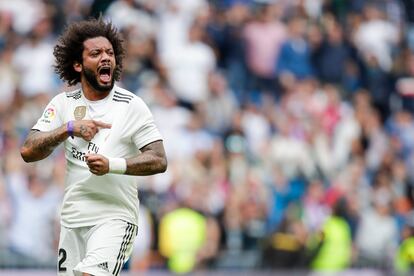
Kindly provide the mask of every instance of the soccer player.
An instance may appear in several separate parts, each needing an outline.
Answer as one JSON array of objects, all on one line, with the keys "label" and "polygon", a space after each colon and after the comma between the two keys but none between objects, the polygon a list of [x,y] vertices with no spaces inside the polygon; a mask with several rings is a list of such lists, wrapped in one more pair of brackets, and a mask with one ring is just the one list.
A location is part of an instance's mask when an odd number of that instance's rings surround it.
[{"label": "soccer player", "polygon": [[115,85],[121,74],[124,51],[120,35],[110,22],[105,22],[101,19],[92,19],[71,24],[66,29],[53,50],[56,61],[55,72],[70,85],[80,84],[80,89],[67,93],[61,93],[54,97],[45,109],[44,113],[31,130],[21,149],[22,158],[28,163],[47,158],[59,144],[63,143],[67,160],[66,183],[61,212],[61,229],[59,245],[58,271],[59,275],[118,275],[130,254],[137,231],[138,212],[137,207],[137,186],[133,176],[161,173],[166,170],[167,164],[162,138],[146,105],[141,99],[132,93]]}]

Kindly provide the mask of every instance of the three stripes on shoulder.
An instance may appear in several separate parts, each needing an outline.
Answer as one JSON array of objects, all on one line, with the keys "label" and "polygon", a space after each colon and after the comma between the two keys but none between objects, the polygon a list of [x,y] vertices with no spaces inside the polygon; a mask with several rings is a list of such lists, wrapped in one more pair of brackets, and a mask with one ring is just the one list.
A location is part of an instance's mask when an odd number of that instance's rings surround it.
[{"label": "three stripes on shoulder", "polygon": [[[113,101],[126,103],[129,104],[131,100],[132,100],[134,96],[132,95],[130,95],[116,91],[115,91],[112,99]],[[69,98],[73,98],[73,99],[77,100],[81,98],[81,92],[82,91],[78,90],[77,91],[69,93],[66,94],[66,97]]]},{"label": "three stripes on shoulder", "polygon": [[133,96],[116,91],[114,92],[113,101],[119,102],[123,102],[129,104],[133,97]]}]

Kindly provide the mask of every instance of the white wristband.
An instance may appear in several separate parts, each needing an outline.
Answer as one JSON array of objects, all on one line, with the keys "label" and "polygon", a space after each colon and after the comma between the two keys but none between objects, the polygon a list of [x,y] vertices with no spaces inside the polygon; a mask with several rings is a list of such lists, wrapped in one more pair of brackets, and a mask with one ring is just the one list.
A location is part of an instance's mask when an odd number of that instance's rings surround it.
[{"label": "white wristband", "polygon": [[126,160],[123,158],[108,158],[109,162],[109,173],[122,174],[124,174],[126,171],[127,167]]}]

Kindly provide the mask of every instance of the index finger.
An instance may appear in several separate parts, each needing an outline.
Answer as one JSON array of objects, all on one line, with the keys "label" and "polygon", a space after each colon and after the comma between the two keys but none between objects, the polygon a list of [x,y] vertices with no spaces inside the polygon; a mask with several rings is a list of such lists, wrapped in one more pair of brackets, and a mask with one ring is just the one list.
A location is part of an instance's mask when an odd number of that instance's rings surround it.
[{"label": "index finger", "polygon": [[84,155],[86,156],[85,157],[87,161],[88,162],[92,162],[99,159],[101,157],[98,154],[88,153]]},{"label": "index finger", "polygon": [[93,120],[94,124],[99,127],[102,128],[111,128],[112,125],[110,124],[99,121],[97,121]]}]

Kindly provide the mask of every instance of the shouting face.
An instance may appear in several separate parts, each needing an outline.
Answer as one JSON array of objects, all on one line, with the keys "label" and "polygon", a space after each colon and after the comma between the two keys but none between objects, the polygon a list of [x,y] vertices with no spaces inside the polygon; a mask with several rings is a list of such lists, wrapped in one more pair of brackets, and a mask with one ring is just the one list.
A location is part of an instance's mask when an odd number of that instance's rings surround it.
[{"label": "shouting face", "polygon": [[113,76],[115,65],[116,67],[116,61],[113,48],[108,39],[104,37],[97,37],[95,38],[87,39],[84,43],[84,49],[82,55],[83,62],[77,66],[82,75],[82,77],[91,88],[99,93],[109,92],[113,88],[115,80]]}]

